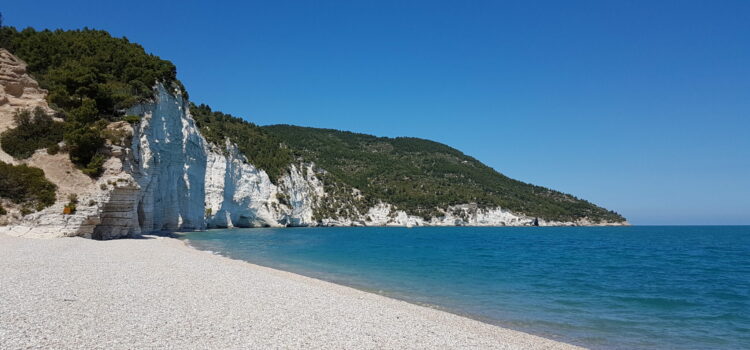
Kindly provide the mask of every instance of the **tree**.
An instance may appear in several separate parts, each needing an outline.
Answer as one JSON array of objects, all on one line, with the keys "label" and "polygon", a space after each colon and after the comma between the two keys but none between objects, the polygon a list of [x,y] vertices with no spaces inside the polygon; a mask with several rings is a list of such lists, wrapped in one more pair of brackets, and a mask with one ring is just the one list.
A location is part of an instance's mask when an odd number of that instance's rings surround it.
[{"label": "tree", "polygon": [[71,161],[76,164],[83,167],[88,167],[97,153],[98,149],[104,145],[104,139],[100,136],[100,132],[92,127],[78,124],[70,124],[65,134],[64,138],[69,147],[69,152]]}]

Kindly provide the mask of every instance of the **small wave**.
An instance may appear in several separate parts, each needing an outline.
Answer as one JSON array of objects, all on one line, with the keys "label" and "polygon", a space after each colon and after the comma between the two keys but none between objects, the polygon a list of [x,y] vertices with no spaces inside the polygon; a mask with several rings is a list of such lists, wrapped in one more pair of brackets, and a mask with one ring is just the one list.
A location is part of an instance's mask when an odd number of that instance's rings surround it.
[{"label": "small wave", "polygon": [[699,304],[682,299],[671,298],[661,297],[631,297],[615,296],[614,299],[628,303],[632,303],[639,304],[646,306],[667,309],[673,309],[677,308],[697,306]]}]

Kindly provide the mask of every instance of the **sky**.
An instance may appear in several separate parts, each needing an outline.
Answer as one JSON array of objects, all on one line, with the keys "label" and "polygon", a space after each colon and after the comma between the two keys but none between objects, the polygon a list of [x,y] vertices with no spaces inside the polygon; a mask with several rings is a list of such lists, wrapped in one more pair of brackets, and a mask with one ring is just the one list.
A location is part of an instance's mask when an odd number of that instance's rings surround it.
[{"label": "sky", "polygon": [[383,136],[414,136],[446,143],[511,177],[572,194],[621,213],[633,224],[750,224],[750,1],[249,1],[13,1],[0,4],[6,26],[58,29],[97,28],[141,44],[147,51],[175,63],[192,100],[261,125],[286,124],[341,129]]}]

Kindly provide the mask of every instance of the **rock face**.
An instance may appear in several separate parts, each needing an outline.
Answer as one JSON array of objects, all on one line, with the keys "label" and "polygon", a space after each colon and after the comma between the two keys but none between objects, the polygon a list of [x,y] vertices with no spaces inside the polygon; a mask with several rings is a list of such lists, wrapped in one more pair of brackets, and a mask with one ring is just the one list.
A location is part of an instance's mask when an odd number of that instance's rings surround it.
[{"label": "rock face", "polygon": [[8,112],[12,113],[19,109],[23,109],[40,107],[51,113],[52,111],[49,107],[45,99],[47,91],[40,88],[37,82],[27,74],[25,63],[4,49],[0,48],[0,112]]},{"label": "rock face", "polygon": [[193,229],[201,229],[205,227],[203,218],[205,189],[204,182],[206,171],[206,142],[198,132],[194,122],[187,110],[187,103],[179,92],[171,93],[159,84],[154,102],[137,106],[129,111],[129,114],[143,115],[141,123],[134,130],[132,146],[132,156],[126,169],[134,178],[141,190],[136,207],[140,229],[146,231]]},{"label": "rock face", "polygon": [[[156,84],[154,100],[132,107],[127,113],[141,116],[141,122],[132,126],[123,122],[112,123],[109,128],[118,128],[131,137],[129,144],[106,146],[110,157],[105,164],[105,173],[95,181],[77,171],[64,154],[50,155],[40,149],[29,160],[19,161],[0,151],[0,160],[16,164],[23,163],[42,168],[49,179],[58,186],[57,203],[41,211],[23,216],[16,212],[9,213],[0,224],[0,232],[18,236],[42,237],[82,236],[98,239],[111,239],[155,231],[201,230],[206,228],[284,226],[455,226],[512,226],[593,224],[584,220],[577,222],[547,222],[498,208],[486,209],[469,204],[440,209],[442,216],[428,220],[408,214],[387,203],[379,203],[363,212],[351,206],[344,215],[337,209],[332,217],[316,217],[316,210],[339,200],[326,192],[322,175],[326,172],[312,164],[291,164],[283,176],[274,183],[264,170],[256,168],[228,139],[223,145],[211,144],[202,136],[190,114],[188,103],[179,89]],[[45,100],[46,92],[25,72],[25,64],[6,51],[0,48],[0,132],[14,126],[12,116],[18,109],[40,107],[52,113]],[[75,193],[78,197],[77,211],[71,214],[62,214],[68,195]],[[352,198],[361,198],[360,192],[352,188]]]},{"label": "rock face", "polygon": [[240,227],[279,226],[277,218],[281,215],[282,210],[275,199],[279,190],[271,182],[265,172],[248,163],[233,144],[227,142],[223,149],[216,146],[206,148],[208,163],[205,177],[206,189],[205,208],[206,222],[207,227]]}]

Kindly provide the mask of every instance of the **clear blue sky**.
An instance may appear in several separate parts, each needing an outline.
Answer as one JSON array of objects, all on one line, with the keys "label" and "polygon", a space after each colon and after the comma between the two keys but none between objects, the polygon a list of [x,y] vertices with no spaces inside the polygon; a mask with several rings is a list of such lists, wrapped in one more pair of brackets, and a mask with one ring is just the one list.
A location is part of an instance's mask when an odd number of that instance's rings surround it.
[{"label": "clear blue sky", "polygon": [[750,224],[750,1],[333,1],[177,2],[131,1],[8,1],[0,5],[8,26],[44,28],[98,28],[142,44],[148,51],[174,62],[193,100],[263,125],[281,123],[350,130],[384,136],[417,136],[450,144],[511,177],[571,193],[622,213],[634,224]]}]

